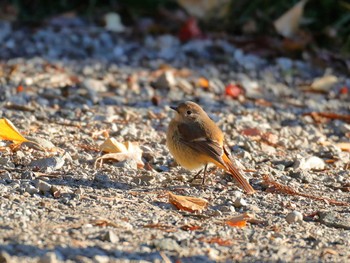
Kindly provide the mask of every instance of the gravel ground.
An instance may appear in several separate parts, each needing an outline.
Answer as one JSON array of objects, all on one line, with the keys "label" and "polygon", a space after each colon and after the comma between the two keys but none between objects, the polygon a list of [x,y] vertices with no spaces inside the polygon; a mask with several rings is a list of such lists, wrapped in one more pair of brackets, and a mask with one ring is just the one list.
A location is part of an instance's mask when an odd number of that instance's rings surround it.
[{"label": "gravel ground", "polygon": [[[23,134],[46,150],[28,142],[14,148],[9,141],[0,141],[0,262],[166,262],[350,262],[350,154],[340,143],[350,141],[350,107],[348,90],[350,79],[329,69],[319,69],[303,61],[280,58],[268,60],[243,52],[224,40],[215,39],[195,40],[182,44],[171,35],[138,37],[114,34],[97,27],[70,24],[60,27],[50,23],[35,30],[15,29],[5,22],[2,26],[0,56],[0,117],[10,119]],[[165,145],[165,133],[172,114],[169,106],[184,100],[192,100],[200,104],[225,132],[228,146],[241,164],[257,193],[249,196],[244,194],[231,179],[220,170],[213,171],[206,185],[190,185],[187,181],[195,174],[176,166]],[[95,168],[95,160],[102,155],[98,147],[109,136],[120,142],[137,141],[142,151],[143,168],[133,159],[106,162]],[[204,198],[210,205],[201,213],[181,212],[168,202],[168,191],[175,194]],[[228,219],[247,212],[254,218],[244,227],[233,227],[225,223]],[[337,83],[319,88],[309,85],[317,78],[326,73],[336,75]]]}]

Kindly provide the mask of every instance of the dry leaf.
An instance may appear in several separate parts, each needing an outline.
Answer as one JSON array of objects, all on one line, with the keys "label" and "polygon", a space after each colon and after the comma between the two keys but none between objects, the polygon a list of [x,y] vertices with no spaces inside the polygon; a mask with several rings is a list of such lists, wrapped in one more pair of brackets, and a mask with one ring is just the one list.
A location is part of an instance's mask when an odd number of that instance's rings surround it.
[{"label": "dry leaf", "polygon": [[16,143],[20,143],[29,141],[28,139],[24,138],[11,121],[5,118],[1,119],[0,120],[0,139],[3,140],[8,140],[12,141]]},{"label": "dry leaf", "polygon": [[247,213],[245,213],[231,218],[230,219],[225,221],[225,225],[226,224],[232,227],[237,227],[241,228],[245,227],[248,220],[254,218],[253,216]]},{"label": "dry leaf", "polygon": [[103,160],[110,159],[118,161],[130,160],[131,159],[136,161],[138,168],[143,168],[144,164],[142,160],[142,151],[136,142],[127,142],[121,143],[117,141],[113,138],[108,138],[100,147],[101,150],[108,153],[96,159],[95,163],[95,167],[97,167],[97,163],[100,161],[100,165],[102,165]]},{"label": "dry leaf", "polygon": [[200,212],[206,208],[208,204],[209,203],[205,200],[200,198],[191,197],[187,196],[182,196],[173,194],[170,192],[168,192],[169,198],[169,202],[174,205],[177,209],[190,212]]},{"label": "dry leaf", "polygon": [[321,119],[325,118],[330,119],[338,119],[346,122],[350,122],[350,115],[344,115],[331,112],[311,112],[309,113],[305,113],[302,115],[306,116],[310,115],[315,121],[320,123],[325,122]]},{"label": "dry leaf", "polygon": [[276,20],[274,21],[274,25],[277,32],[281,35],[288,38],[294,36],[297,32],[299,28],[299,24],[302,16],[304,7],[307,1],[308,0],[302,0],[295,5],[289,10]]},{"label": "dry leaf", "polygon": [[339,147],[342,151],[346,151],[350,152],[350,142],[340,142],[342,143],[337,143],[336,146]]},{"label": "dry leaf", "polygon": [[308,198],[315,200],[319,200],[322,201],[327,202],[330,204],[338,206],[350,206],[350,203],[346,202],[339,201],[329,198],[321,196],[316,196],[309,194],[299,192],[289,186],[281,184],[273,180],[271,176],[264,174],[262,178],[265,184],[271,188],[266,189],[268,190],[266,191],[273,192],[277,192],[295,196],[300,196]]},{"label": "dry leaf", "polygon": [[336,76],[332,75],[327,75],[322,77],[321,77],[314,80],[310,87],[314,90],[317,91],[327,92],[331,88],[337,83],[338,83],[338,79]]},{"label": "dry leaf", "polygon": [[240,133],[243,135],[248,136],[253,138],[250,139],[255,139],[257,140],[261,138],[261,136],[262,132],[257,128],[247,128],[243,129]]},{"label": "dry leaf", "polygon": [[182,230],[187,231],[192,231],[201,230],[202,228],[201,226],[189,224],[190,225],[183,225],[181,228]]}]

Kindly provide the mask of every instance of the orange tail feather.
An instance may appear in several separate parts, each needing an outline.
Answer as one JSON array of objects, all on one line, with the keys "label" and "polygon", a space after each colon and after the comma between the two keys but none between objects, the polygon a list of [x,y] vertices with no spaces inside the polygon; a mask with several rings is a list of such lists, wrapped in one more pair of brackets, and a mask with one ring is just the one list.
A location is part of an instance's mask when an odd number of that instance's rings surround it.
[{"label": "orange tail feather", "polygon": [[232,176],[246,192],[247,194],[251,194],[255,193],[255,191],[251,185],[249,183],[243,176],[240,171],[236,168],[228,156],[227,156],[225,152],[222,157],[226,167],[221,167],[223,168],[232,175]]}]

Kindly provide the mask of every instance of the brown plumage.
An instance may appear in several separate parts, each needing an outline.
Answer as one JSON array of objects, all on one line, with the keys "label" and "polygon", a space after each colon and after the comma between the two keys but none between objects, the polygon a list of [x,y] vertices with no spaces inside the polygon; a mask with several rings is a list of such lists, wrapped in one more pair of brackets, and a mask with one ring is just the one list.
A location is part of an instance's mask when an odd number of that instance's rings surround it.
[{"label": "brown plumage", "polygon": [[250,194],[254,193],[255,191],[234,164],[234,160],[230,158],[230,153],[224,148],[224,135],[218,126],[213,122],[202,108],[197,104],[188,100],[187,102],[182,103],[177,107],[173,108],[176,112],[174,117],[170,123],[167,133],[167,145],[172,155],[179,164],[185,168],[191,170],[205,167],[203,183],[205,179],[206,168],[208,163],[212,163],[230,173],[233,177],[246,192]]}]

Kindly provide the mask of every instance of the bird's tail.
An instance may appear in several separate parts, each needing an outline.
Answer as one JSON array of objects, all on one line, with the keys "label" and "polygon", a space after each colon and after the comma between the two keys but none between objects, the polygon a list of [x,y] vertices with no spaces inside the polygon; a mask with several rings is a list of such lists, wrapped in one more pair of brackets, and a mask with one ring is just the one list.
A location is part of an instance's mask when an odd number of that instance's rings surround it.
[{"label": "bird's tail", "polygon": [[232,175],[232,176],[246,192],[248,194],[254,194],[255,192],[255,191],[248,181],[247,181],[238,169],[233,163],[233,162],[229,157],[225,151],[222,157],[223,160],[225,165],[224,169]]}]

